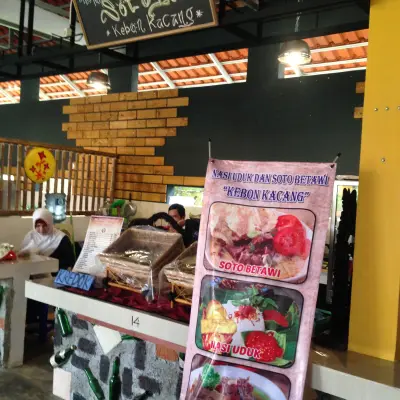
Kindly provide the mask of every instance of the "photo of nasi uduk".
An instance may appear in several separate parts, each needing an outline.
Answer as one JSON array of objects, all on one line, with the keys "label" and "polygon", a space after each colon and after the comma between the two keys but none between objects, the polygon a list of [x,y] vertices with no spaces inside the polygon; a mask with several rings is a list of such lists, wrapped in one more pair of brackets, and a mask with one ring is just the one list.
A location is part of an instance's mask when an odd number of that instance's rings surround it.
[{"label": "photo of nasi uduk", "polygon": [[303,305],[303,298],[300,292],[292,289],[217,277],[206,276],[202,282],[195,340],[197,348],[214,354],[243,359],[271,365],[282,368],[289,368],[295,361],[299,330]]},{"label": "photo of nasi uduk", "polygon": [[205,267],[209,269],[215,269],[222,272],[252,276],[296,283],[303,283],[307,276],[315,220],[315,216],[310,210],[301,209],[263,208],[217,202],[211,205],[208,223],[205,257]]}]

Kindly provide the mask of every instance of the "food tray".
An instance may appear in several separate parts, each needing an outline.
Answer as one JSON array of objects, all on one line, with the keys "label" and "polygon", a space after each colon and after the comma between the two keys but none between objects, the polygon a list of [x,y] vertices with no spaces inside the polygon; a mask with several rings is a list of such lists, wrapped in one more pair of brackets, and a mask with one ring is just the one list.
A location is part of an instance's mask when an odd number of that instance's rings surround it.
[{"label": "food tray", "polygon": [[195,268],[188,269],[185,265],[180,264],[181,261],[189,257],[196,257],[197,251],[197,242],[195,242],[176,258],[172,263],[165,266],[161,272],[170,284],[170,291],[172,294],[175,302],[191,306],[192,300],[195,272]]},{"label": "food tray", "polygon": [[[158,284],[158,276],[162,267],[173,260],[184,250],[184,246],[181,234],[162,232],[164,231],[151,231],[135,228],[131,228],[127,230],[98,257],[106,266],[107,277],[110,285],[138,292],[142,292],[145,290],[157,288]],[[146,250],[153,254],[151,265],[145,265],[137,263],[128,258],[123,256],[124,252],[130,250]]]}]

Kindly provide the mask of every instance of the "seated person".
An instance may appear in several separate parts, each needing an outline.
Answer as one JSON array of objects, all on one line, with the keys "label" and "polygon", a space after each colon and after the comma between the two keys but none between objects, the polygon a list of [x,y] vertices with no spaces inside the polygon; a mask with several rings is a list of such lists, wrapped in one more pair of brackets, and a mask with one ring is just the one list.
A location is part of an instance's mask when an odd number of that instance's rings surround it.
[{"label": "seated person", "polygon": [[[129,227],[148,226],[167,231],[181,234],[186,247],[190,246],[194,241],[197,241],[198,237],[199,224],[199,220],[190,219],[185,221],[184,217],[182,222],[182,218],[180,219],[181,223],[177,222],[171,215],[163,212],[155,214],[151,217],[147,219],[145,218],[138,218],[131,221]],[[157,224],[160,220],[168,225],[163,224],[161,225]]]},{"label": "seated person", "polygon": [[171,232],[179,233],[182,235],[184,234],[184,230],[171,216],[164,212],[160,212],[155,214],[149,218],[138,218],[134,219],[130,222],[129,227],[136,227],[140,226],[151,227],[155,229],[158,229]]},{"label": "seated person", "polygon": [[[27,233],[22,243],[21,249],[18,255],[21,256],[32,254],[37,254],[54,258],[59,260],[59,268],[63,269],[67,269],[74,266],[75,262],[75,257],[71,241],[67,235],[54,227],[52,214],[47,210],[43,208],[36,210],[33,214],[33,230]],[[28,299],[26,320],[28,324],[37,322],[42,312],[48,310],[42,304],[36,301]],[[47,274],[35,276],[43,279]],[[53,276],[57,275],[54,272]]]},{"label": "seated person", "polygon": [[183,205],[178,204],[174,204],[169,207],[168,215],[172,217],[176,222],[183,230],[183,237],[186,248],[187,247],[194,242],[198,240],[198,234],[200,225],[198,220],[194,219],[190,219],[186,220],[186,211]]},{"label": "seated person", "polygon": [[30,254],[37,254],[54,258],[59,260],[59,268],[64,269],[75,266],[75,258],[72,244],[68,236],[63,232],[54,227],[52,214],[47,210],[43,208],[35,211],[33,215],[33,229],[24,237],[19,255],[22,256]]},{"label": "seated person", "polygon": [[179,204],[173,204],[169,207],[168,212],[168,213],[178,224],[178,225],[184,228],[186,219],[186,212],[185,207]]}]

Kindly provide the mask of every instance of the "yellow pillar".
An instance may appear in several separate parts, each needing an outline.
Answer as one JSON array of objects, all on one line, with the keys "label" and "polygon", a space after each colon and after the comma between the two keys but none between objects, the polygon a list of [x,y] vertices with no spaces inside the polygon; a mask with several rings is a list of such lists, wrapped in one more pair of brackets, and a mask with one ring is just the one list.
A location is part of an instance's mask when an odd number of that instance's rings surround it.
[{"label": "yellow pillar", "polygon": [[399,339],[400,263],[400,73],[400,0],[372,0],[371,5],[367,70],[361,145],[359,200],[358,205],[354,272],[350,324],[349,350],[389,360],[396,360]]}]

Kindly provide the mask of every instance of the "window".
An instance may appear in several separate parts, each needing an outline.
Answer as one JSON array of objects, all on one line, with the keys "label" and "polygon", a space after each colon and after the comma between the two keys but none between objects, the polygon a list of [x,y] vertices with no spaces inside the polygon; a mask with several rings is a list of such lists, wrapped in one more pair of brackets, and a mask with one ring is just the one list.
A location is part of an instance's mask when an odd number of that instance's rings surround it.
[{"label": "window", "polygon": [[202,205],[204,188],[197,187],[175,186],[168,186],[168,194],[167,199],[169,205],[177,203],[184,206],[201,207]]}]

